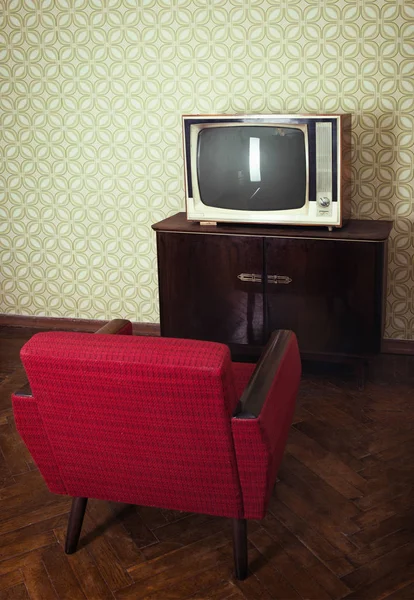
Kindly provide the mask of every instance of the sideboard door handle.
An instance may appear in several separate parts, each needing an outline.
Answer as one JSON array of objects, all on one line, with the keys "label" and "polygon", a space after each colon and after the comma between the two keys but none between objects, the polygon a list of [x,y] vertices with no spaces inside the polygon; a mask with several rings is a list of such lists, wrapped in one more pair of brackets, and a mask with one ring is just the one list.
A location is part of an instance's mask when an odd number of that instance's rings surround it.
[{"label": "sideboard door handle", "polygon": [[236,277],[242,281],[249,282],[255,282],[260,283],[262,282],[262,278],[261,274],[249,273],[241,273]]},{"label": "sideboard door handle", "polygon": [[268,275],[267,279],[268,283],[277,284],[289,284],[293,281],[291,277],[280,275]]}]

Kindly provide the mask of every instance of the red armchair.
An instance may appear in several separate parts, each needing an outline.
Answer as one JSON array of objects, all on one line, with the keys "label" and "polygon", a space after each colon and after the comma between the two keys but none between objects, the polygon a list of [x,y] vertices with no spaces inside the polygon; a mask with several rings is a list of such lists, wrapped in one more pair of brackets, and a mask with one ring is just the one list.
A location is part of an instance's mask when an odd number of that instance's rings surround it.
[{"label": "red armchair", "polygon": [[290,426],[300,377],[300,360],[295,335],[287,331],[278,331],[273,334],[258,364],[232,363],[228,347],[218,343],[179,339],[108,334],[132,334],[131,322],[116,320],[99,330],[100,335],[81,333],[54,332],[37,334],[22,348],[21,358],[29,380],[32,396],[14,394],[13,405],[17,427],[51,492],[73,496],[65,549],[68,554],[76,550],[88,497],[222,516],[232,518],[236,577],[243,580],[247,574],[247,538],[246,519],[260,519],[264,517]]}]

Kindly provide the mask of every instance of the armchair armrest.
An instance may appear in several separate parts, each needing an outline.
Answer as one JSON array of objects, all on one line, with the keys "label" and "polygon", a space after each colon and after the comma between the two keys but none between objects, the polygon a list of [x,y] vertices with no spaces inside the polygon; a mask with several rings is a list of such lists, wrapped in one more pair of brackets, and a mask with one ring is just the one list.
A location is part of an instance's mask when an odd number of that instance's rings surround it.
[{"label": "armchair armrest", "polygon": [[300,357],[295,333],[287,331],[276,331],[272,335],[243,393],[236,413],[231,420],[233,439],[243,500],[244,518],[260,519],[264,517],[282,457],[292,420],[301,372]]},{"label": "armchair armrest", "polygon": [[26,398],[32,398],[32,393],[29,384],[27,384],[22,390],[15,392],[14,391],[12,395],[13,397]]},{"label": "armchair armrest", "polygon": [[294,334],[288,330],[278,330],[273,332],[259,360],[248,384],[241,397],[233,417],[239,419],[254,419],[259,416],[264,403],[283,358]]},{"label": "armchair armrest", "polygon": [[122,319],[113,319],[100,328],[94,333],[101,334],[121,334],[132,335],[132,325],[130,321]]}]

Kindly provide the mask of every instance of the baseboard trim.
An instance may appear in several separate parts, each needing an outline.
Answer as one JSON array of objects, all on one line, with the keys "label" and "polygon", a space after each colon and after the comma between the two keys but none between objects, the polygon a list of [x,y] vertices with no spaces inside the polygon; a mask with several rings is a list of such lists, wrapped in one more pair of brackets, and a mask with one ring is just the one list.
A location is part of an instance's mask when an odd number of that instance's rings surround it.
[{"label": "baseboard trim", "polygon": [[[21,327],[26,327],[36,329],[72,331],[87,332],[94,332],[107,322],[106,320],[80,319],[60,317],[52,317],[30,316],[7,314],[0,314],[0,326]],[[381,352],[387,354],[414,355],[414,340],[393,339],[389,338],[382,341]],[[160,336],[160,327],[159,323],[151,323],[133,322],[133,332],[137,335],[147,335]]]},{"label": "baseboard trim", "polygon": [[383,339],[381,349],[382,353],[391,354],[410,355],[414,355],[414,340],[392,339]]},{"label": "baseboard trim", "polygon": [[[106,320],[81,319],[58,317],[50,317],[32,316],[16,315],[0,314],[0,326],[19,327],[23,327],[44,330],[54,330],[84,332],[94,332],[107,322]],[[156,336],[160,335],[160,327],[158,323],[149,323],[133,322],[133,332],[137,335],[151,335]]]}]

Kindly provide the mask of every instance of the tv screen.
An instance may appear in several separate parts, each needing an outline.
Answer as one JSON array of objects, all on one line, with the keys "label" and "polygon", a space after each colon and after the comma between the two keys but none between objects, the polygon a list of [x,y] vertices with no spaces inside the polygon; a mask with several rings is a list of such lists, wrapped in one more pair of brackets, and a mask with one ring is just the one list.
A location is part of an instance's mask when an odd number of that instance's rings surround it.
[{"label": "tv screen", "polygon": [[281,126],[252,126],[239,124],[225,127],[208,126],[199,131],[197,150],[197,173],[201,202],[207,206],[219,208],[252,211],[264,211],[298,209],[304,206],[307,200],[307,164],[305,135],[304,131],[306,126],[293,127]]}]

